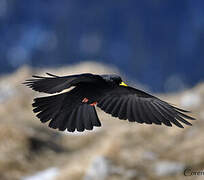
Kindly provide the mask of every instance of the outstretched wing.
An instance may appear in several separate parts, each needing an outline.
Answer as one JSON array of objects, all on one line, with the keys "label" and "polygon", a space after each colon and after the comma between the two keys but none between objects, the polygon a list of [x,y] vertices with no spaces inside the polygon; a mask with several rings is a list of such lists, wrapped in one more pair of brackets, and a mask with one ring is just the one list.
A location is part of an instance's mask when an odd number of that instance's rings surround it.
[{"label": "outstretched wing", "polygon": [[49,127],[63,131],[67,129],[68,131],[72,132],[76,130],[78,131],[91,130],[92,130],[94,126],[101,126],[101,124],[99,120],[94,106],[91,106],[85,103],[78,103],[73,99],[73,95],[68,92],[64,93],[62,93],[57,95],[42,97],[34,99],[33,107],[34,107],[33,111],[39,114],[35,115],[40,119],[41,122],[45,123],[49,121]]},{"label": "outstretched wing", "polygon": [[73,86],[75,86],[79,83],[83,83],[81,82],[88,83],[93,83],[96,81],[103,80],[101,77],[101,76],[88,73],[75,75],[65,76],[58,76],[48,73],[46,74],[50,76],[50,77],[33,76],[32,75],[33,79],[25,80],[27,81],[23,83],[34,90],[39,92],[50,93],[50,94],[60,92]]},{"label": "outstretched wing", "polygon": [[152,123],[160,125],[163,123],[167,126],[172,126],[172,123],[181,128],[184,126],[179,122],[181,122],[187,125],[193,125],[185,119],[191,120],[195,119],[185,114],[189,112],[178,108],[171,105],[166,102],[159,99],[149,94],[139,90],[129,87],[120,86],[107,92],[106,95],[101,98],[98,103],[97,106],[107,113],[111,114],[111,115],[120,119],[127,119],[131,122],[136,122],[141,123],[152,124]]}]

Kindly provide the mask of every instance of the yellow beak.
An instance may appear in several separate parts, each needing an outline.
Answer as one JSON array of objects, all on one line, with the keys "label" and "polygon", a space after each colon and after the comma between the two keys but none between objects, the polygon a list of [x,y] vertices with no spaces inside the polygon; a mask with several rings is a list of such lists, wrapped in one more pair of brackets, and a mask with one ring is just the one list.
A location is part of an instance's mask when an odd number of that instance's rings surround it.
[{"label": "yellow beak", "polygon": [[126,86],[128,85],[123,82],[122,83],[121,81],[120,86]]}]

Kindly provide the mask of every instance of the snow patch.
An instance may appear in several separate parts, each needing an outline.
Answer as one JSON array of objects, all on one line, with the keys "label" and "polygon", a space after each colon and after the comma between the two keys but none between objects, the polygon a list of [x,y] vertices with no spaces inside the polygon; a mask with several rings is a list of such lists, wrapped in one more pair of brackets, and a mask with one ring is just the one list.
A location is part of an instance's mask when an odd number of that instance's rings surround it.
[{"label": "snow patch", "polygon": [[107,179],[110,175],[117,175],[121,177],[123,179],[134,179],[141,176],[140,172],[139,174],[135,169],[126,169],[122,167],[113,165],[109,159],[103,156],[97,156],[93,161],[88,169],[84,178],[84,180],[103,180]]},{"label": "snow patch", "polygon": [[109,169],[110,165],[109,162],[106,158],[102,156],[99,156],[95,158],[87,172],[87,173],[84,178],[84,180],[94,180],[96,179],[101,180],[105,180],[108,176],[110,172],[109,173]]},{"label": "snow patch", "polygon": [[183,106],[185,108],[194,108],[198,107],[201,103],[201,98],[199,94],[193,93],[188,93],[184,94],[181,98],[181,106]]},{"label": "snow patch", "polygon": [[59,170],[57,168],[53,167],[54,168],[50,168],[43,171],[41,171],[31,176],[24,177],[20,180],[54,180],[57,175],[59,174]]},{"label": "snow patch", "polygon": [[185,165],[181,163],[177,162],[165,161],[161,161],[157,163],[156,162],[155,168],[155,172],[157,176],[165,176],[177,174],[183,172],[185,168]]},{"label": "snow patch", "polygon": [[8,84],[10,83],[5,82],[1,82],[0,85],[0,103],[4,103],[6,101],[10,98],[14,96],[16,92],[12,86],[13,85]]}]

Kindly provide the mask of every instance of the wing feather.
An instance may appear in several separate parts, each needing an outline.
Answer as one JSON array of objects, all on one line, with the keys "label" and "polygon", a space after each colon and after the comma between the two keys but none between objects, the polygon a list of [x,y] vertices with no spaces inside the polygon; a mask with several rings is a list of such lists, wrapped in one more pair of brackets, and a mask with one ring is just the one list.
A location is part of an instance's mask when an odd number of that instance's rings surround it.
[{"label": "wing feather", "polygon": [[170,108],[168,104],[166,104],[166,107],[164,103],[157,102],[164,108],[162,109],[165,109],[168,114],[173,117],[177,119],[185,124],[192,126],[193,125],[180,116],[179,115],[174,109]]},{"label": "wing feather", "polygon": [[111,113],[113,117],[118,117],[118,115],[120,108],[122,100],[122,98],[119,98],[115,105],[115,106],[112,111],[112,113]]},{"label": "wing feather", "polygon": [[164,115],[165,119],[169,120],[171,122],[177,126],[181,128],[184,128],[175,118],[173,115],[169,115],[169,112],[165,109],[160,106],[156,103],[153,104],[156,106],[157,106],[161,113]]},{"label": "wing feather", "polygon": [[147,117],[146,115],[145,117],[145,111],[144,111],[142,102],[141,98],[137,98],[137,102],[138,106],[136,107],[138,107],[138,111],[140,115],[141,119],[142,120],[147,124],[152,124],[152,120],[151,122]]},{"label": "wing feather", "polygon": [[159,125],[161,125],[162,121],[160,121],[158,117],[156,117],[153,111],[151,106],[150,105],[150,104],[145,101],[143,102],[144,104],[144,108],[145,112],[149,118],[150,119],[156,124]]},{"label": "wing feather", "polygon": [[113,98],[111,98],[108,96],[104,98],[103,105],[102,104],[101,109],[104,109],[105,110],[109,104],[110,102],[111,104],[112,99]]},{"label": "wing feather", "polygon": [[[152,113],[151,111],[146,104],[146,101],[142,101],[141,99],[141,105],[143,113],[143,114],[147,120],[149,122],[151,122],[158,125],[161,125],[161,122],[156,119],[158,118],[155,118],[155,117]],[[152,123],[150,123],[148,123],[150,124]]]},{"label": "wing feather", "polygon": [[132,104],[134,103],[132,103],[132,99],[129,95],[128,97],[127,110],[127,119],[131,122],[135,122],[137,118],[135,118],[133,112],[133,108],[134,108]]},{"label": "wing feather", "polygon": [[46,74],[50,76],[50,77],[33,76],[33,79],[29,79],[24,82],[23,84],[24,84],[36,91],[41,92],[52,94],[55,93],[60,92],[71,87],[83,82],[88,83],[93,83],[97,81],[104,82],[103,78],[101,76],[88,73],[74,75],[66,76],[58,76],[48,73]]},{"label": "wing feather", "polygon": [[127,119],[127,115],[126,108],[128,101],[127,102],[127,97],[123,97],[125,98],[122,98],[122,100],[119,111],[118,115],[119,119],[123,119],[126,120]]},{"label": "wing feather", "polygon": [[[113,109],[115,105],[115,103],[119,100],[116,98],[112,98],[114,99],[110,98],[111,101],[110,102],[107,106],[103,109],[105,112],[110,114]],[[102,109],[102,108],[101,107],[101,109]]]},{"label": "wing feather", "polygon": [[186,120],[194,120],[194,118],[185,114],[190,112],[173,106],[164,101],[160,100],[160,99],[142,91],[129,87],[120,86],[111,89],[104,97],[99,100],[98,107],[115,117],[117,117],[120,119],[127,119],[131,122],[135,122],[142,123],[151,124],[153,123],[159,125],[164,124],[167,126],[172,126],[171,122],[172,123],[181,128],[184,126],[180,123],[183,123],[187,125],[192,125]]},{"label": "wing feather", "polygon": [[157,115],[155,116],[159,117],[162,122],[167,126],[172,126],[172,125],[169,120],[169,118],[168,120],[165,116],[160,110],[156,105],[155,107],[155,104],[151,102],[151,104],[153,108],[155,113],[157,113]]},{"label": "wing feather", "polygon": [[139,105],[137,99],[134,98],[134,96],[132,96],[132,109],[133,115],[135,119],[136,122],[140,123],[144,123],[144,122],[140,114],[139,109]]}]

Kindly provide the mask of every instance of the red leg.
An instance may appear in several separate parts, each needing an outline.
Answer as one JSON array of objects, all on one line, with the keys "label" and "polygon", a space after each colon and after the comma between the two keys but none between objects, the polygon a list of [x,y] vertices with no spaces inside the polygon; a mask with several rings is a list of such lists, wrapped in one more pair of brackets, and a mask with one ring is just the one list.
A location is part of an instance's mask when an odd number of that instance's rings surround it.
[{"label": "red leg", "polygon": [[93,103],[89,105],[93,106],[97,105],[97,102],[93,102]]}]

